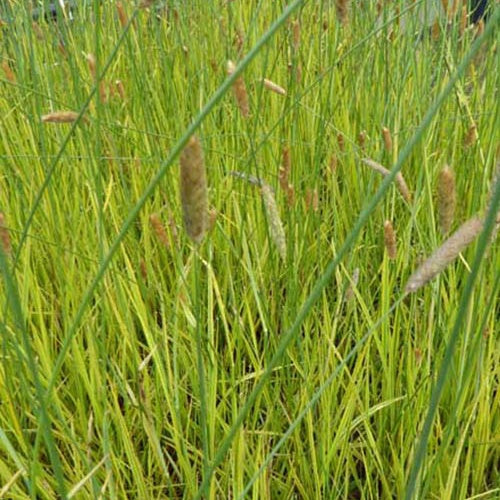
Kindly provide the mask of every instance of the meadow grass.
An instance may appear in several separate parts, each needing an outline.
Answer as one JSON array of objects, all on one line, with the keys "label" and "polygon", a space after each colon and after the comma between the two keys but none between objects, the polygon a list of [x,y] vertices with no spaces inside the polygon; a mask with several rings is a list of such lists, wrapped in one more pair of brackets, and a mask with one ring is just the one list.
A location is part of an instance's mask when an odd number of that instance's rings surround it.
[{"label": "meadow grass", "polygon": [[[500,258],[495,238],[500,200],[498,176],[498,6],[483,31],[442,20],[427,33],[412,20],[411,12],[378,11],[377,2],[303,2],[157,1],[148,7],[94,0],[82,3],[73,20],[33,24],[24,2],[4,2],[2,10],[0,85],[0,268],[1,273],[0,430],[0,499],[104,498],[202,498],[491,499],[500,497],[500,352],[497,326]],[[204,157],[203,208],[210,207],[199,232],[185,231],[182,202],[190,189],[180,177],[180,165],[195,137]],[[413,272],[469,219],[477,220],[475,238],[436,277],[417,290],[406,288]],[[453,203],[447,200],[443,180],[443,171],[453,171]]]}]

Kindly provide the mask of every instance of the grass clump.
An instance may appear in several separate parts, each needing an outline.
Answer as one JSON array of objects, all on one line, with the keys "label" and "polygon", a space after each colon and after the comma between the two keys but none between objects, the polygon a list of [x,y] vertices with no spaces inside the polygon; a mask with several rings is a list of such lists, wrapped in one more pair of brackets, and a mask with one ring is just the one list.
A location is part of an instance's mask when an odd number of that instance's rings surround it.
[{"label": "grass clump", "polygon": [[[10,498],[495,498],[499,493],[496,425],[500,412],[495,385],[499,365],[496,326],[499,287],[497,242],[492,238],[498,221],[499,187],[494,181],[497,136],[495,8],[481,31],[464,25],[461,9],[429,33],[417,25],[410,6],[396,12],[382,2],[294,2],[284,8],[281,2],[195,2],[189,9],[180,2],[82,2],[72,16],[33,23],[26,8],[10,1],[2,5],[0,192],[1,349],[0,360],[0,497]],[[59,114],[60,126],[45,123],[49,110]],[[453,165],[453,183],[444,171],[442,165]]]}]

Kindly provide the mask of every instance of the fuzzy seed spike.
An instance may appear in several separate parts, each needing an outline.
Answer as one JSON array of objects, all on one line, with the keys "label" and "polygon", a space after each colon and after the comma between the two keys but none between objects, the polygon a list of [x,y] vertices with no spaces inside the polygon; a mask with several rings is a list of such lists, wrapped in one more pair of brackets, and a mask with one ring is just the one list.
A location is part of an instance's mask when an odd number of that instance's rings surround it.
[{"label": "fuzzy seed spike", "polygon": [[270,234],[277,248],[279,254],[282,259],[286,261],[286,239],[283,225],[281,220],[272,188],[269,185],[265,184],[261,188],[261,192],[264,204],[266,214],[269,224]]},{"label": "fuzzy seed spike", "polygon": [[387,253],[389,259],[395,260],[397,255],[397,248],[395,230],[394,232],[393,226],[390,220],[386,220],[384,223],[384,240]]},{"label": "fuzzy seed spike", "polygon": [[208,226],[208,199],[206,175],[202,148],[199,140],[196,136],[192,136],[185,147],[180,158],[180,191],[184,222],[185,228],[188,235],[195,243],[201,243]]},{"label": "fuzzy seed spike", "polygon": [[286,90],[282,87],[270,80],[265,78],[262,79],[265,88],[268,90],[277,94],[285,96],[286,94]]},{"label": "fuzzy seed spike", "polygon": [[75,112],[71,111],[54,111],[56,112],[49,113],[41,117],[41,121],[45,123],[70,123],[74,122],[78,118],[79,114]]},{"label": "fuzzy seed spike", "polygon": [[483,220],[480,216],[476,215],[460,226],[458,230],[454,233],[436,250],[432,253],[409,278],[405,288],[405,293],[413,293],[426,284],[445,269],[468,245],[474,241],[481,231],[483,226]]},{"label": "fuzzy seed spike", "polygon": [[385,149],[389,152],[391,152],[393,146],[392,139],[390,131],[387,127],[383,127],[382,129],[382,133],[384,144]]},{"label": "fuzzy seed spike", "polygon": [[[401,195],[408,203],[412,203],[412,196],[407,184],[401,172],[396,173],[395,181],[398,189]],[[385,176],[389,175],[390,171],[380,164],[369,158],[363,158],[362,162],[377,172]]]}]

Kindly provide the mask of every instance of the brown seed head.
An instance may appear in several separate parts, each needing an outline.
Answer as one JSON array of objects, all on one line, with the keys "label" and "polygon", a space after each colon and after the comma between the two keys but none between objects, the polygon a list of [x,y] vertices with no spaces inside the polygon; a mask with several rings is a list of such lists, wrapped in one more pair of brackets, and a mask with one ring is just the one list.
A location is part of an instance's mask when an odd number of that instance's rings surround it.
[{"label": "brown seed head", "polygon": [[199,140],[196,136],[192,136],[185,147],[180,158],[180,189],[181,199],[185,229],[189,237],[196,243],[200,243],[205,235],[208,225],[207,217],[208,213],[208,199],[206,175],[202,149]]},{"label": "brown seed head", "polygon": [[453,222],[456,203],[455,182],[454,174],[451,168],[447,164],[440,172],[438,180],[438,191],[437,196],[438,210],[439,224],[442,234],[447,234],[449,231]]},{"label": "brown seed head", "polygon": [[87,63],[88,65],[89,71],[93,79],[95,80],[97,75],[96,72],[96,60],[94,55],[90,53],[89,52],[86,56]]},{"label": "brown seed head", "polygon": [[336,0],[336,5],[337,15],[340,21],[344,25],[348,23],[349,19],[349,8],[350,0]]},{"label": "brown seed head", "polygon": [[56,112],[49,113],[41,117],[41,121],[45,123],[70,123],[75,122],[79,115],[80,114],[72,111],[54,111]]},{"label": "brown seed head", "polygon": [[308,189],[306,190],[305,201],[307,210],[311,210],[311,209],[315,212],[317,212],[319,208],[319,200],[318,193],[317,189],[311,190],[312,189]]},{"label": "brown seed head", "polygon": [[477,127],[475,123],[472,123],[467,132],[464,141],[464,145],[466,148],[470,147],[476,143],[477,139]]},{"label": "brown seed head", "polygon": [[4,253],[8,256],[10,256],[12,252],[12,249],[10,235],[5,223],[5,218],[4,214],[0,211],[0,245]]},{"label": "brown seed head", "polygon": [[386,220],[384,223],[384,240],[387,253],[388,257],[392,260],[396,259],[397,253],[397,247],[395,231],[394,232],[393,226],[390,220]]},{"label": "brown seed head", "polygon": [[16,78],[10,66],[6,60],[2,61],[2,69],[4,73],[6,79],[11,83],[16,83]]},{"label": "brown seed head", "polygon": [[[233,85],[233,94],[237,103],[239,109],[241,113],[244,118],[249,118],[249,107],[248,96],[245,83],[241,75],[235,81]],[[232,75],[236,68],[233,62],[229,60],[227,64],[227,71],[228,75]]]},{"label": "brown seed head", "polygon": [[286,95],[286,90],[282,87],[270,80],[265,78],[263,78],[262,82],[263,80],[264,87],[272,92],[276,93],[280,95]]},{"label": "brown seed head", "polygon": [[291,170],[290,151],[288,147],[284,147],[282,153],[282,164],[279,169],[279,174],[278,174],[280,186],[286,193],[288,187],[290,174]]},{"label": "brown seed head", "polygon": [[166,248],[170,248],[170,243],[164,226],[159,217],[156,213],[150,215],[149,220],[155,234],[160,243]]},{"label": "brown seed head", "polygon": [[106,103],[108,100],[108,86],[104,80],[101,80],[99,84],[99,96],[102,103]]},{"label": "brown seed head", "polygon": [[127,26],[128,22],[128,17],[126,13],[123,5],[121,1],[117,1],[116,3],[116,7],[119,20],[121,27],[124,28]]},{"label": "brown seed head", "polygon": [[392,144],[392,139],[390,131],[387,127],[383,127],[382,130],[382,134],[385,148],[388,152],[392,151],[393,143]]},{"label": "brown seed head", "polygon": [[436,41],[439,40],[440,35],[441,31],[439,19],[436,19],[433,24],[432,27],[431,33],[432,39]]},{"label": "brown seed head", "polygon": [[361,131],[358,135],[358,143],[360,148],[363,149],[365,148],[366,142],[366,131]]},{"label": "brown seed head", "polygon": [[343,152],[345,151],[345,139],[343,134],[342,133],[338,133],[337,136],[337,140],[338,146],[340,151]]},{"label": "brown seed head", "polygon": [[115,83],[117,89],[121,99],[124,100],[126,99],[126,95],[124,85],[122,81],[120,80],[116,80]]},{"label": "brown seed head", "polygon": [[140,275],[143,281],[146,282],[147,280],[147,266],[145,260],[141,258],[139,264]]},{"label": "brown seed head", "polygon": [[301,33],[299,20],[294,20],[292,23],[292,47],[295,53],[296,52],[297,52],[300,46],[300,33]]}]

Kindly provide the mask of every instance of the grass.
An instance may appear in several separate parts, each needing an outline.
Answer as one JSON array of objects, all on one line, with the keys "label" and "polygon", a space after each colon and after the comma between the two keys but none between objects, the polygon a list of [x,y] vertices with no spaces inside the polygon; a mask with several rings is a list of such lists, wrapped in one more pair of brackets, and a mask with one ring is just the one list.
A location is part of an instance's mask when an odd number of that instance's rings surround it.
[{"label": "grass", "polygon": [[[459,22],[430,36],[415,35],[417,27],[400,30],[397,15],[385,9],[378,24],[375,1],[352,11],[342,25],[329,2],[193,2],[187,8],[180,2],[156,2],[156,8],[137,9],[122,1],[128,23],[121,22],[115,3],[88,1],[71,22],[31,24],[27,10],[13,1],[2,6],[4,17],[18,20],[1,26],[0,235],[4,251],[0,251],[1,286],[0,445],[0,498],[344,498],[493,499],[499,495],[499,344],[495,321],[500,283],[497,241],[491,240],[500,194],[493,182],[498,152],[497,49],[498,6],[480,37],[473,26],[461,34]],[[451,232],[476,213],[487,214],[483,233],[442,274],[413,294],[403,293],[409,276],[442,242],[437,201],[438,178],[445,164],[453,167],[457,202]],[[217,212],[216,223],[199,246],[182,229],[178,157],[194,132],[202,140],[211,205]],[[257,177],[273,188],[286,239],[286,253],[276,248],[260,188],[230,172]],[[249,95],[249,117],[242,116],[230,88],[242,76]],[[293,204],[279,182],[283,150],[289,149]],[[384,221],[391,220],[397,236],[397,258],[390,259],[384,247]],[[74,111],[78,117],[73,123],[42,123],[41,117],[53,111]],[[393,180],[402,172],[413,196],[404,200]],[[368,157],[392,171],[385,178],[362,163]],[[265,89],[263,77],[287,89],[286,97]],[[95,76],[89,69],[87,54],[95,55]],[[227,77],[227,60],[236,61],[236,71]],[[391,132],[392,148],[387,148],[382,128]],[[319,205],[308,202],[316,190]]]}]

